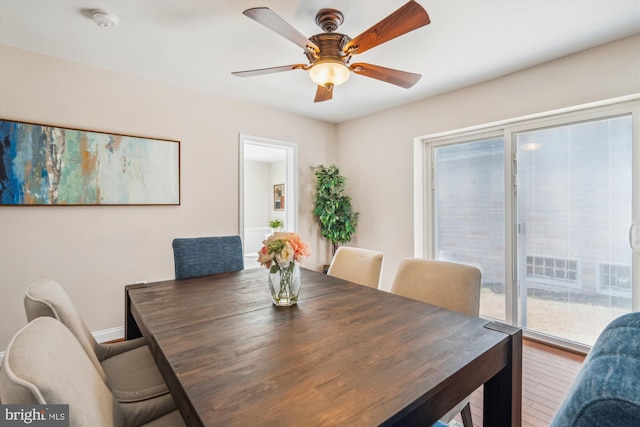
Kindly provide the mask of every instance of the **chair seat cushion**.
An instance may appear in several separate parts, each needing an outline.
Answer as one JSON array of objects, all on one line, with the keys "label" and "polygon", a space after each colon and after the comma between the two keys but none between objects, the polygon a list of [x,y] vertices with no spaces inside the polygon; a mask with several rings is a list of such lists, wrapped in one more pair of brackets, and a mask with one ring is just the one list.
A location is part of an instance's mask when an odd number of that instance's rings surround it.
[{"label": "chair seat cushion", "polygon": [[135,402],[127,403],[120,402],[119,404],[124,415],[124,419],[127,427],[135,427],[145,425],[178,409],[171,394],[168,393],[154,398]]},{"label": "chair seat cushion", "polygon": [[163,395],[169,392],[168,388],[157,366],[154,358],[147,346],[142,346],[131,350],[111,357],[102,361],[101,364],[106,374],[107,380],[107,384],[111,390],[115,398],[122,403],[134,402],[149,399]]},{"label": "chair seat cushion", "polygon": [[139,347],[146,346],[147,342],[143,336],[138,338],[130,339],[116,342],[104,343],[96,343],[95,350],[96,355],[100,361],[134,349]]},{"label": "chair seat cushion", "polygon": [[179,411],[175,410],[149,423],[145,424],[140,427],[180,427],[185,426],[184,421]]}]

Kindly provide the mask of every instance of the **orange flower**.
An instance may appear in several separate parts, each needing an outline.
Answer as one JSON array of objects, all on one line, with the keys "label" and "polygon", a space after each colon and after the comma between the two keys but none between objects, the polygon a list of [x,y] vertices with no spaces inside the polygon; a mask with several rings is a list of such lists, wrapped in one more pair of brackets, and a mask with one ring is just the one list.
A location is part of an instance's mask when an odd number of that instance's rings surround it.
[{"label": "orange flower", "polygon": [[309,243],[301,241],[300,237],[296,235],[296,238],[289,241],[294,251],[294,259],[299,262],[303,256],[304,257],[309,256],[311,253],[309,247]]},{"label": "orange flower", "polygon": [[270,268],[272,264],[275,254],[269,252],[266,246],[263,246],[258,253],[258,261],[262,266],[263,264],[266,268]]}]

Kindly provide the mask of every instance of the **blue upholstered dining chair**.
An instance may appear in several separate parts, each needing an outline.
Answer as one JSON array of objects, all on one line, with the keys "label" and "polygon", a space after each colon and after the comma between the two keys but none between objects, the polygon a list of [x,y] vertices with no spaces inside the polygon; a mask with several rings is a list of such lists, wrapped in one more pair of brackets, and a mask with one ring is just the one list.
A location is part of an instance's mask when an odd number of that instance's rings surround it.
[{"label": "blue upholstered dining chair", "polygon": [[244,266],[242,246],[241,240],[239,236],[218,236],[214,237],[177,238],[173,240],[172,245],[174,253],[175,279],[181,279],[209,275],[219,273],[242,270]]},{"label": "blue upholstered dining chair", "polygon": [[551,423],[551,427],[575,427],[640,426],[640,312],[633,312],[619,317],[611,322],[600,334]]}]

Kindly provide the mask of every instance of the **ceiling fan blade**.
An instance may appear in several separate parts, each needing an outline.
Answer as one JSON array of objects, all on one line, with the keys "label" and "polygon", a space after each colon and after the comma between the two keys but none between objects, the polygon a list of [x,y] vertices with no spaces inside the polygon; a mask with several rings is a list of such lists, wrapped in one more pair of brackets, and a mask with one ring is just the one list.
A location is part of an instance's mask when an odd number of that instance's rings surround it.
[{"label": "ceiling fan blade", "polygon": [[232,72],[231,74],[235,76],[242,77],[248,77],[260,75],[269,74],[286,71],[297,69],[305,69],[306,65],[302,64],[295,64],[283,66],[266,68],[260,69],[241,71]]},{"label": "ceiling fan blade", "polygon": [[365,63],[355,63],[350,66],[350,70],[357,74],[376,79],[402,87],[408,89],[417,83],[420,79],[421,75],[374,65]]},{"label": "ceiling fan blade", "polygon": [[354,54],[359,54],[388,41],[421,27],[430,23],[430,19],[425,9],[419,4],[413,0],[411,0],[403,6],[390,15],[347,43],[344,48],[344,52]]},{"label": "ceiling fan blade", "polygon": [[312,42],[310,40],[267,7],[256,7],[244,11],[243,14],[284,37],[305,50],[309,48],[318,52],[319,50],[318,46]]},{"label": "ceiling fan blade", "polygon": [[321,102],[329,100],[332,100],[333,86],[331,86],[328,88],[324,86],[318,85],[314,102]]}]

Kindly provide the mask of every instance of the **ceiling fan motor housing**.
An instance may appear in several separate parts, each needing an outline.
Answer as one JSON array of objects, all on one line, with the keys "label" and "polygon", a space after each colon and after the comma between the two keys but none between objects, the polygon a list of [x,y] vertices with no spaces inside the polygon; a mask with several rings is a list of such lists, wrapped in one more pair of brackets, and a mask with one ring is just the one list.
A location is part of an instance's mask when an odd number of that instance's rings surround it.
[{"label": "ceiling fan motor housing", "polygon": [[352,39],[349,36],[338,33],[321,33],[311,37],[308,39],[318,46],[319,52],[307,51],[306,55],[311,65],[320,60],[335,60],[340,61],[346,64],[350,60],[350,55],[346,55],[343,51],[344,46]]}]

